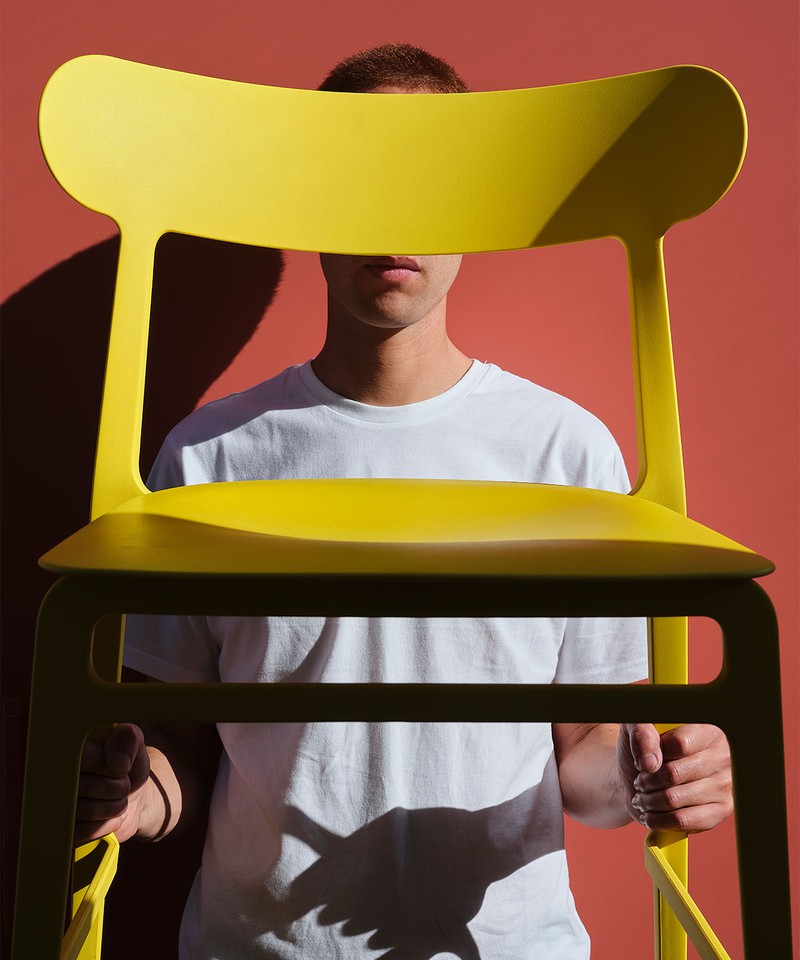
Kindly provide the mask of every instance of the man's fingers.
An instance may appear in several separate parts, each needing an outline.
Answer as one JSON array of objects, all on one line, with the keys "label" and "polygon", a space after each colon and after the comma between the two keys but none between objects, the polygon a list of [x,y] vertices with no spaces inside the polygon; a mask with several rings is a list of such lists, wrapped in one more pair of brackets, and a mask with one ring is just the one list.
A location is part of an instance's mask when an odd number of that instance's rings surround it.
[{"label": "man's fingers", "polygon": [[98,840],[110,833],[115,833],[119,828],[120,824],[109,825],[109,829],[105,830],[98,828],[93,828],[89,825],[85,825],[81,823],[76,823],[75,829],[73,835],[73,841],[75,848],[95,840]]},{"label": "man's fingers", "polygon": [[78,845],[117,831],[123,826],[127,817],[130,789],[130,780],[128,776],[120,777],[97,776],[83,772],[79,782],[79,794],[76,801],[76,808],[74,832],[74,842]]},{"label": "man's fingers", "polygon": [[663,754],[666,760],[678,759],[700,753],[709,750],[719,750],[721,755],[728,752],[727,741],[722,730],[710,724],[685,724],[667,731],[661,735],[661,743]]},{"label": "man's fingers", "polygon": [[132,724],[124,723],[115,727],[104,741],[104,754],[106,765],[109,771],[118,774],[129,774],[138,758],[144,750],[144,741],[143,734],[140,728]]},{"label": "man's fingers", "polygon": [[108,770],[105,755],[105,750],[104,743],[90,740],[86,740],[84,744],[83,749],[80,768],[82,773],[102,775],[108,775]]},{"label": "man's fingers", "polygon": [[712,802],[665,812],[649,811],[640,812],[637,818],[643,825],[652,830],[661,830],[678,831],[688,833],[696,833],[712,829],[724,820],[729,814],[731,810],[725,804]]},{"label": "man's fingers", "polygon": [[719,776],[681,784],[664,789],[647,792],[637,792],[632,799],[632,805],[641,812],[668,812],[691,806],[701,806],[708,803],[728,804],[729,795],[728,784],[724,777]]},{"label": "man's fingers", "polygon": [[141,729],[131,724],[121,724],[113,729],[102,742],[87,740],[83,749],[76,807],[74,838],[76,843],[83,843],[123,829],[129,818],[131,800],[141,791],[149,775],[149,758]]},{"label": "man's fingers", "polygon": [[704,754],[698,754],[666,762],[652,774],[643,772],[637,775],[633,784],[635,790],[646,792],[660,790],[681,784],[701,780],[710,775],[718,772],[716,765],[709,765]]},{"label": "man's fingers", "polygon": [[[710,725],[688,724],[668,731],[661,735],[662,761],[657,768],[649,770],[642,764],[632,781],[633,794],[629,801],[630,807],[636,818],[650,829],[679,831],[693,833],[711,829],[728,816],[733,810],[730,758],[727,741],[719,729]],[[641,742],[649,742],[645,733]],[[633,731],[630,738],[635,741]]]},{"label": "man's fingers", "polygon": [[729,792],[731,784],[731,773],[730,754],[727,741],[723,733],[716,727],[704,725],[686,725],[669,731],[662,735],[663,763],[655,772],[641,772],[634,780],[634,788],[638,791],[651,792],[715,777]]},{"label": "man's fingers", "polygon": [[629,748],[633,762],[637,770],[648,773],[653,773],[661,767],[662,761],[661,739],[653,724],[645,723],[639,724],[622,724],[623,730],[627,738]]},{"label": "man's fingers", "polygon": [[123,799],[131,793],[131,781],[128,776],[116,777],[111,777],[82,772],[79,779],[78,795],[89,800],[110,801]]},{"label": "man's fingers", "polygon": [[[91,823],[109,821],[115,818],[123,818],[128,806],[128,798],[126,797],[114,800],[98,800],[82,797],[78,798],[76,806],[76,821]],[[109,828],[104,832],[110,832]]]},{"label": "man's fingers", "polygon": [[125,822],[125,815],[113,819],[102,821],[76,820],[73,837],[76,846],[86,843],[90,841],[99,839],[111,833],[115,833],[119,831]]}]

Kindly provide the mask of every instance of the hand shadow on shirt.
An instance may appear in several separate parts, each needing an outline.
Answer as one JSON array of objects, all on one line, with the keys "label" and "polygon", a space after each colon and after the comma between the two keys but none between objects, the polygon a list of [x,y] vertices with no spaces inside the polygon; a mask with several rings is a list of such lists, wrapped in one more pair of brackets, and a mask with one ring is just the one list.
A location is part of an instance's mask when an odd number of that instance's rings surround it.
[{"label": "hand shadow on shirt", "polygon": [[[381,960],[426,960],[446,951],[464,960],[480,960],[479,950],[466,924],[479,912],[488,887],[536,859],[563,847],[561,817],[554,818],[542,829],[541,817],[536,816],[536,807],[542,803],[540,784],[499,805],[474,811],[448,807],[415,809],[396,807],[347,836],[340,836],[319,825],[296,807],[285,808],[284,832],[300,839],[320,855],[318,860],[294,880],[281,912],[286,927],[319,906],[318,924],[327,926],[342,922],[342,936],[372,933],[368,940],[369,948],[386,950]],[[545,784],[552,771],[545,771]]]}]

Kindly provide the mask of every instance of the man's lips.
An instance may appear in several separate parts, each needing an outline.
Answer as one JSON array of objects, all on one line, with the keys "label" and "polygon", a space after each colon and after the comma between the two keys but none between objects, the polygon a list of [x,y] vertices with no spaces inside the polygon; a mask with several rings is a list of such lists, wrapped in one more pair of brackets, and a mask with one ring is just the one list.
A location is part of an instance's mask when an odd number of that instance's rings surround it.
[{"label": "man's lips", "polygon": [[365,263],[366,269],[374,275],[381,279],[392,282],[402,282],[411,278],[422,270],[418,261],[411,257],[380,257],[368,258]]}]

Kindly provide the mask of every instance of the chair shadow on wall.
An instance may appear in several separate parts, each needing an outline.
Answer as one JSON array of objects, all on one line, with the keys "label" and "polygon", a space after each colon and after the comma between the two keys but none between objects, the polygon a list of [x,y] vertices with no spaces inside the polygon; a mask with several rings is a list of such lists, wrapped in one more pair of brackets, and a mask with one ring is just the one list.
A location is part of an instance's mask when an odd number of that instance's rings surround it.
[{"label": "chair shadow on wall", "polygon": [[[119,241],[115,236],[82,251],[38,277],[2,304],[2,540],[4,583],[1,626],[3,678],[2,769],[3,956],[9,947],[17,848],[26,719],[36,615],[40,601],[54,578],[37,567],[38,556],[87,521],[106,345],[112,305]],[[282,252],[167,233],[156,250],[150,346],[141,460],[145,476],[168,429],[187,415],[252,337],[279,286],[283,267]],[[174,957],[182,905],[200,856],[200,836],[188,834],[172,843],[144,849],[130,843],[123,848],[122,868],[110,896],[105,938],[108,954],[116,959]],[[125,904],[141,903],[146,890],[148,925],[125,922]]]}]

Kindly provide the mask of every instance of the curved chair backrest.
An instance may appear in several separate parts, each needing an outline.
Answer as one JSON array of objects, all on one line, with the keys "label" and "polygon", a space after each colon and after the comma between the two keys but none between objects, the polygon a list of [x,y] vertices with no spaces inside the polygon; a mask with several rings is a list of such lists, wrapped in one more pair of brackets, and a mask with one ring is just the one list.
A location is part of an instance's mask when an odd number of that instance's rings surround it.
[{"label": "curved chair backrest", "polygon": [[268,87],[191,75],[102,56],[88,56],[65,63],[49,80],[40,107],[40,136],[49,166],[66,191],[81,203],[116,220],[122,242],[93,499],[95,516],[142,492],[138,462],[153,254],[158,237],[171,231],[266,246],[356,254],[426,254],[511,249],[615,236],[628,248],[634,313],[640,435],[639,494],[683,510],[683,484],[660,240],[673,223],[699,214],[723,196],[738,172],[745,146],[745,118],[737,95],[726,79],[702,67],[678,67],[554,87],[468,94],[372,96]]}]

